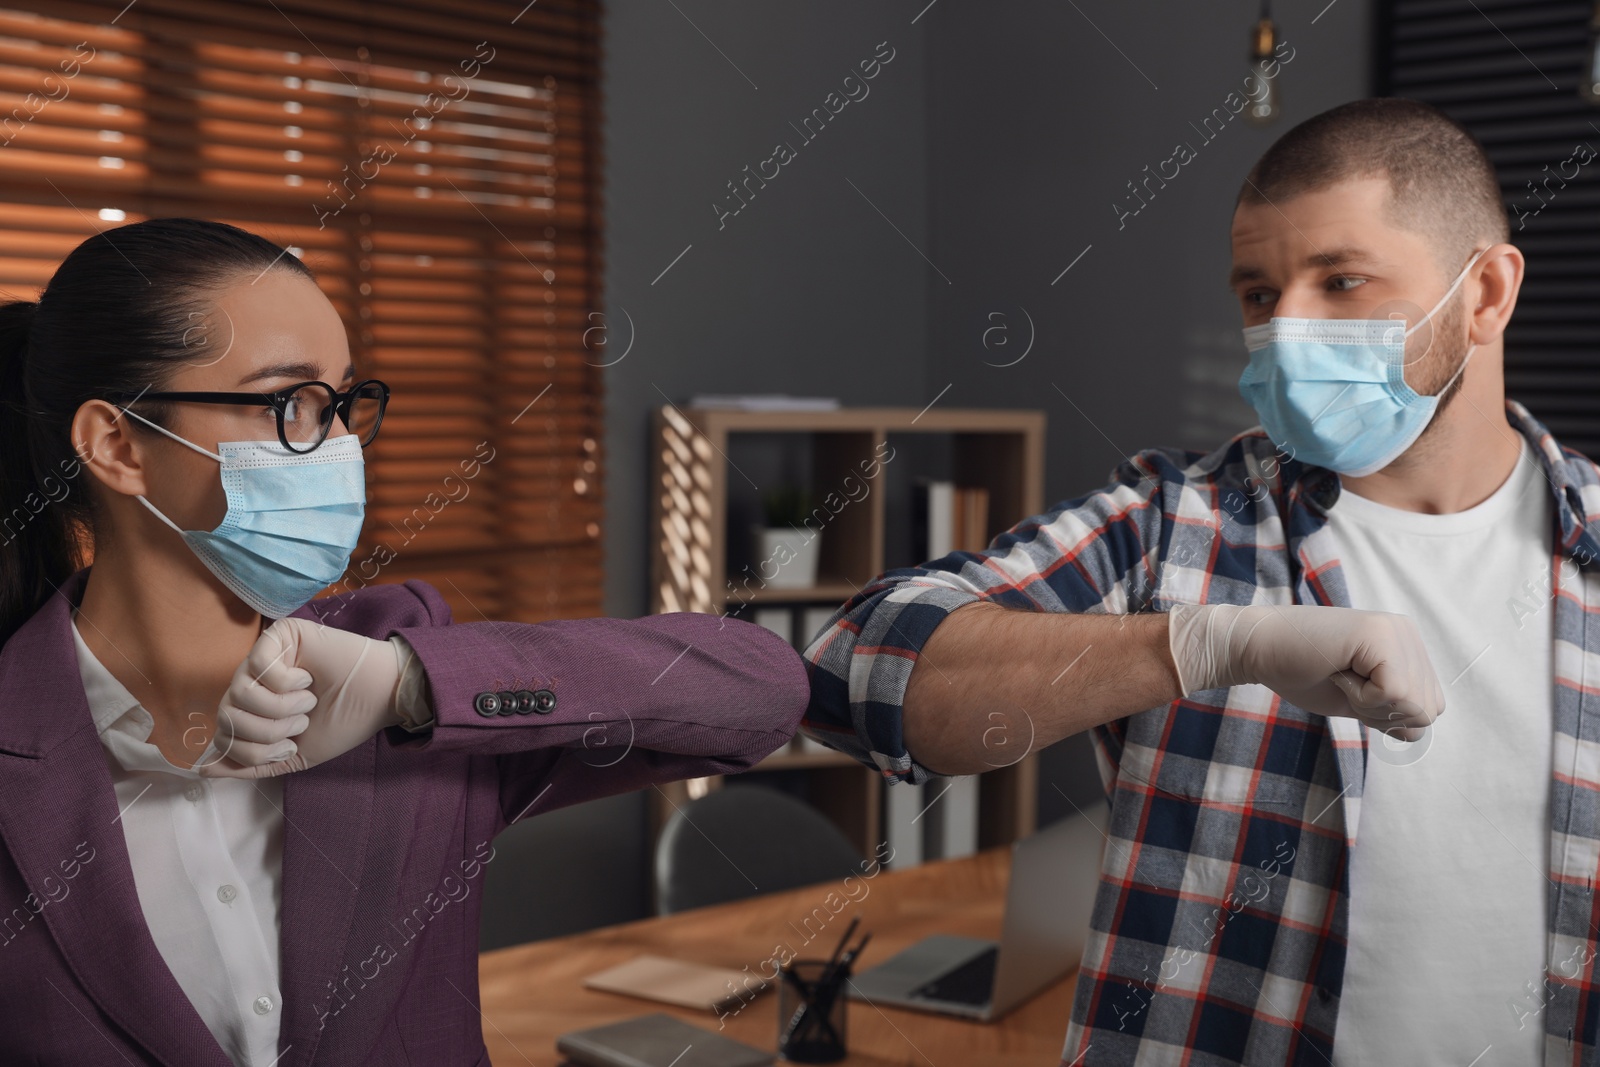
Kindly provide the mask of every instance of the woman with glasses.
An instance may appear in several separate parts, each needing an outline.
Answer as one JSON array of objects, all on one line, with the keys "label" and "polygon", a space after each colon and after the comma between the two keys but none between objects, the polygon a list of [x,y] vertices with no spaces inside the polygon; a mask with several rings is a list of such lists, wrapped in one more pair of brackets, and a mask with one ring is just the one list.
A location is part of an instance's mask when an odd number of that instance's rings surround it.
[{"label": "woman with glasses", "polygon": [[693,614],[526,624],[455,623],[437,590],[416,579],[317,598],[345,572],[365,515],[363,448],[379,434],[390,393],[384,382],[356,377],[341,320],[299,259],[274,243],[229,225],[193,219],[153,219],[93,235],[67,256],[37,300],[0,304],[0,1064],[209,1064],[487,1064],[476,1000],[479,895],[495,834],[521,817],[667,780],[743,770],[790,738],[808,697],[806,670],[785,642],[755,625]]}]

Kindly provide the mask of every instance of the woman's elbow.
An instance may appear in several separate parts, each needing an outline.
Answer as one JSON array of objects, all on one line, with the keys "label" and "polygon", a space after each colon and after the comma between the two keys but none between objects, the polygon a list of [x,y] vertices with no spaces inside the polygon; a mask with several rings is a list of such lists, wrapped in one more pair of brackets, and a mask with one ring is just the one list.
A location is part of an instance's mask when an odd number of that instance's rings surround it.
[{"label": "woman's elbow", "polygon": [[701,679],[702,686],[715,686],[714,704],[734,713],[740,729],[772,737],[770,752],[792,737],[810,700],[810,679],[805,660],[782,636],[755,624],[730,618],[680,615],[681,635],[715,671]]},{"label": "woman's elbow", "polygon": [[724,620],[742,629],[742,640],[749,645],[746,663],[753,669],[752,682],[761,703],[768,709],[772,729],[780,745],[794,735],[810,700],[810,676],[807,662],[783,637],[759,625],[731,620]]}]

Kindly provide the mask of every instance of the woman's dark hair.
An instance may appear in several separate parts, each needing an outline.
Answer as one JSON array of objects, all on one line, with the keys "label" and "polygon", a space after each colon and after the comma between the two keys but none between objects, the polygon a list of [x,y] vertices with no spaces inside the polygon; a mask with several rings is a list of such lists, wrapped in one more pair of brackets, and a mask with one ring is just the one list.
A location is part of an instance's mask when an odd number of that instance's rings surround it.
[{"label": "woman's dark hair", "polygon": [[[83,402],[117,393],[157,390],[184,364],[213,357],[218,340],[204,336],[211,296],[240,275],[254,277],[271,269],[313,275],[295,255],[265,238],[224,223],[192,218],[156,218],[103,231],[83,241],[61,263],[36,301],[0,303],[0,647],[82,564],[92,544],[93,510],[85,472],[69,437],[72,420]],[[165,422],[163,404],[147,401],[140,412],[157,423]]]}]

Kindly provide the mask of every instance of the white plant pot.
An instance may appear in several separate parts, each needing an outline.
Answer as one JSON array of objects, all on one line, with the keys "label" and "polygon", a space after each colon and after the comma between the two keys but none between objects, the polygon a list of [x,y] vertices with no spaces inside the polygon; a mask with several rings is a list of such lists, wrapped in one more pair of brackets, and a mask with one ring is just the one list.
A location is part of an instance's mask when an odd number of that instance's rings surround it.
[{"label": "white plant pot", "polygon": [[756,527],[757,559],[751,570],[767,587],[790,589],[815,587],[820,546],[821,531]]}]

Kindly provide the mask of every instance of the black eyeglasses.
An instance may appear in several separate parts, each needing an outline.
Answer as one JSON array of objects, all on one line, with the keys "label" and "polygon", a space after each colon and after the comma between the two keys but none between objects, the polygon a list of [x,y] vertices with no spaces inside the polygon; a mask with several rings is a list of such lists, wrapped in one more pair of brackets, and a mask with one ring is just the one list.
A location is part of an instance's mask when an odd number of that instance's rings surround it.
[{"label": "black eyeglasses", "polygon": [[369,378],[342,392],[321,381],[304,382],[271,392],[236,392],[180,391],[113,394],[104,398],[129,403],[139,399],[172,400],[269,408],[275,412],[279,440],[287,450],[304,454],[312,451],[326,440],[336,414],[364,448],[377,436],[390,393],[387,383]]}]

